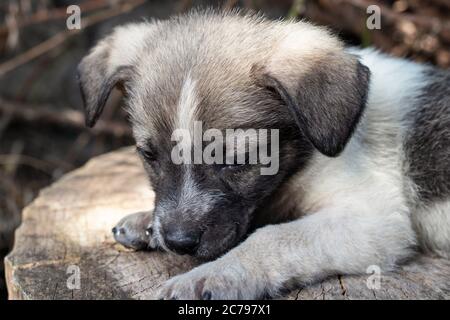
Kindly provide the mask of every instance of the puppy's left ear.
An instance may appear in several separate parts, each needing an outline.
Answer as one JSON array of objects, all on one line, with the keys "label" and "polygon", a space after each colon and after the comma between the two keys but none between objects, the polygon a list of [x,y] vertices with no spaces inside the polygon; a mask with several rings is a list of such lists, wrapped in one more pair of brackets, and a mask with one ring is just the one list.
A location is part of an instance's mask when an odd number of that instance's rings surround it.
[{"label": "puppy's left ear", "polygon": [[351,136],[365,108],[368,93],[370,74],[369,69],[360,63],[355,56],[345,51],[339,41],[324,31],[313,36],[310,43],[302,43],[300,34],[299,39],[288,39],[291,43],[274,57],[267,66],[260,68],[259,77],[263,85],[277,92],[291,112],[299,128],[320,152],[331,157],[337,156],[344,148]]},{"label": "puppy's left ear", "polygon": [[94,126],[102,112],[109,96],[114,87],[124,90],[133,73],[137,58],[153,33],[154,29],[152,24],[146,22],[117,27],[111,34],[97,44],[86,57],[85,56],[78,66],[78,79],[84,104],[85,118],[86,125],[90,127]]}]

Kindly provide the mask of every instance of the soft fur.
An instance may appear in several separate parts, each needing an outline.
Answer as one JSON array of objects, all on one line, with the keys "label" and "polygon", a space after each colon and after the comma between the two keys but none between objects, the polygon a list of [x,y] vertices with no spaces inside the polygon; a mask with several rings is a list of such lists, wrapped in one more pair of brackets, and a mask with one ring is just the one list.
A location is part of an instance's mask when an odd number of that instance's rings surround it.
[{"label": "soft fur", "polygon": [[[114,229],[116,240],[133,248],[150,247],[191,254],[210,261],[185,274],[170,279],[160,290],[160,298],[197,299],[251,299],[279,294],[280,290],[292,284],[307,284],[334,274],[363,274],[370,265],[377,265],[385,271],[412,257],[418,248],[448,257],[450,253],[450,78],[448,73],[401,59],[386,56],[371,49],[347,48],[327,30],[304,22],[270,21],[256,15],[244,15],[237,12],[220,13],[208,11],[187,14],[164,21],[145,22],[116,28],[111,35],[99,43],[80,64],[79,75],[86,107],[86,123],[92,126],[100,115],[109,93],[115,85],[124,90],[138,150],[156,193],[153,221],[149,223],[151,214],[139,213],[124,219]],[[196,120],[201,120],[206,128],[280,128],[280,171],[274,176],[264,176],[259,173],[259,165],[234,166],[220,165],[174,165],[170,158],[172,132],[179,127],[191,130]],[[183,239],[198,239],[195,247],[183,248]]]}]

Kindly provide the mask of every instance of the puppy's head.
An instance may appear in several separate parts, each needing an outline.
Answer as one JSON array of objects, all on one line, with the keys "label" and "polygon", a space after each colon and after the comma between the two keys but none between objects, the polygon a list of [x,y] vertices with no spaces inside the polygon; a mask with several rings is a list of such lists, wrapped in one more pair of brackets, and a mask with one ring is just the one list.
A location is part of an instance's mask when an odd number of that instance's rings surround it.
[{"label": "puppy's head", "polygon": [[[331,157],[336,156],[344,149],[363,111],[368,90],[369,72],[355,57],[346,52],[338,40],[323,29],[304,23],[276,23],[259,18],[232,14],[195,13],[163,22],[136,24],[118,28],[108,37],[97,45],[79,66],[79,76],[84,99],[87,125],[93,126],[100,115],[110,92],[114,86],[120,86],[124,90],[137,147],[156,194],[153,229],[161,245],[167,249],[208,259],[218,256],[237,244],[247,233],[255,212],[273,192],[294,173],[302,169],[315,151]],[[256,147],[243,149],[247,160],[252,152],[268,149],[272,160],[277,162],[277,168],[270,174],[262,174],[262,168],[269,166],[259,161],[253,164],[209,162],[197,156],[208,149],[210,155],[227,154],[228,129],[242,129],[241,134],[254,129],[258,140]],[[184,162],[174,161],[174,155],[179,154],[181,144],[183,151]],[[176,139],[176,132],[187,132],[188,138]]]}]

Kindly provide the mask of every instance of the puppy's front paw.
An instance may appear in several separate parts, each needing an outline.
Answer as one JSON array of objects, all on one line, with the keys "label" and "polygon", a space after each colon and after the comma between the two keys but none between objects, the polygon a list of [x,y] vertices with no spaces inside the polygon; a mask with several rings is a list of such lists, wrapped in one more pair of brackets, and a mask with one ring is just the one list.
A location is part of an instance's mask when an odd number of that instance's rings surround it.
[{"label": "puppy's front paw", "polygon": [[151,213],[147,212],[139,212],[137,213],[131,214],[122,219],[112,230],[115,240],[126,247],[138,250],[150,249],[154,249],[156,245],[152,239],[151,226],[149,229],[149,225],[151,218]]},{"label": "puppy's front paw", "polygon": [[166,282],[159,291],[158,298],[168,300],[172,299],[181,300],[215,300],[246,299],[256,299],[258,293],[254,281],[255,279],[249,276],[248,272],[238,265],[228,265],[214,261],[198,267],[187,273],[173,277]]}]

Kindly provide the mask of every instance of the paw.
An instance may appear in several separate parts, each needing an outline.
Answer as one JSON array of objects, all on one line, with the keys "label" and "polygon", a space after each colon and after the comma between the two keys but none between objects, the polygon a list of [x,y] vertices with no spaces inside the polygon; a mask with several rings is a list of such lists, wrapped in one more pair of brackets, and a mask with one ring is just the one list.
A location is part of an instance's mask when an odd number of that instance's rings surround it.
[{"label": "paw", "polygon": [[149,229],[149,224],[151,220],[151,213],[147,212],[139,212],[127,216],[120,221],[112,230],[115,240],[126,247],[131,248],[137,250],[154,249],[156,245],[153,240],[151,229],[151,226]]},{"label": "paw", "polygon": [[243,268],[235,265],[224,264],[214,261],[198,267],[187,273],[173,277],[163,284],[156,298],[167,300],[219,300],[242,299],[253,299],[257,298],[256,286],[252,285],[253,280]]}]

